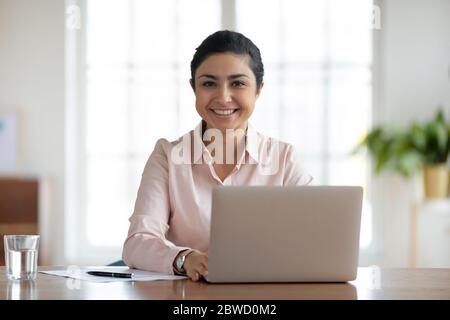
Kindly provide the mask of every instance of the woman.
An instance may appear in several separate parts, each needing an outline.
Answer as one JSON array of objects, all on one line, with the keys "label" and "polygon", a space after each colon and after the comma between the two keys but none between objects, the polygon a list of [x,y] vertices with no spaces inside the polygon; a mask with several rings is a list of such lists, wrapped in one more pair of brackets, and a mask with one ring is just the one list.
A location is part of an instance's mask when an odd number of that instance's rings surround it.
[{"label": "woman", "polygon": [[270,185],[275,186],[308,184],[313,179],[308,175],[302,173],[294,158],[292,146],[256,132],[248,123],[264,84],[263,80],[264,70],[259,49],[247,38],[240,33],[229,31],[219,31],[206,38],[196,50],[191,65],[191,76],[190,83],[196,97],[196,109],[203,120],[196,128],[176,141],[159,140],[144,169],[133,214],[130,219],[130,226],[123,250],[123,258],[128,267],[170,274],[186,274],[190,279],[197,281],[208,273],[208,256],[210,217],[212,189],[222,185]]}]

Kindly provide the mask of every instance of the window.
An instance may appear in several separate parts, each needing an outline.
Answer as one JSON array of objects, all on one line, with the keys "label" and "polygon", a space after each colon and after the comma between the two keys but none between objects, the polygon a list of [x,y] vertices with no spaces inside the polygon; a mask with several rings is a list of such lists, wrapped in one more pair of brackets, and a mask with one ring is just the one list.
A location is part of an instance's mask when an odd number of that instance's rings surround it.
[{"label": "window", "polygon": [[[138,0],[86,0],[80,3],[85,13],[83,36],[79,36],[80,47],[81,89],[84,93],[79,114],[79,126],[83,139],[79,146],[80,161],[79,206],[75,220],[79,262],[89,256],[89,263],[101,263],[120,258],[121,249],[127,230],[143,168],[158,138],[174,139],[191,129],[198,123],[199,119],[194,107],[194,96],[189,85],[191,59],[195,49],[206,36],[226,26],[242,32],[253,40],[261,50],[266,72],[264,89],[251,121],[262,132],[295,144],[301,163],[315,176],[316,184],[351,184],[368,185],[366,161],[362,156],[349,156],[349,152],[370,124],[371,94],[371,46],[370,29],[371,1],[349,0],[336,2],[328,0],[312,1],[284,0],[280,1],[242,0],[170,0],[160,1]],[[364,217],[361,246],[369,246],[371,233],[370,212],[366,210]]]},{"label": "window", "polygon": [[[188,84],[190,72],[189,67],[194,48],[211,32],[220,28],[220,13],[218,1],[205,0],[192,2],[187,0],[159,1],[138,0],[102,1],[87,1],[87,54],[86,147],[86,190],[87,240],[94,246],[121,246],[126,235],[129,217],[132,212],[141,173],[158,137],[175,137],[196,124],[195,110],[192,106],[194,97]],[[108,228],[99,233],[98,227],[104,224],[108,220]]]},{"label": "window", "polygon": [[[265,82],[266,88],[263,92],[253,115],[253,122],[257,128],[291,143],[295,146],[301,162],[315,178],[315,184],[338,185],[362,185],[367,192],[370,173],[366,159],[361,155],[350,156],[352,150],[370,125],[371,117],[371,70],[372,66],[371,25],[372,1],[350,0],[341,1],[321,0],[316,1],[300,0],[284,0],[280,1],[260,0],[236,0],[237,30],[244,33],[258,45],[262,53],[266,71]],[[365,196],[360,247],[365,248],[370,245],[372,236],[371,227],[371,215],[369,199]]]}]

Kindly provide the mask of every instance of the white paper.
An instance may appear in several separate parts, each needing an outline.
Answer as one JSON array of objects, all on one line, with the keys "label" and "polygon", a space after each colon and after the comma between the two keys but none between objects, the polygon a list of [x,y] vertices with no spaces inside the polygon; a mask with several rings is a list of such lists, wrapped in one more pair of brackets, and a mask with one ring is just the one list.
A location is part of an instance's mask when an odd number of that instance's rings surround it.
[{"label": "white paper", "polygon": [[[134,269],[130,269],[127,267],[82,267],[80,268],[71,266],[65,270],[56,270],[38,271],[41,273],[58,276],[65,277],[87,281],[103,283],[106,282],[119,282],[142,281],[169,280],[177,280],[188,279],[184,276],[171,275],[156,273],[140,270]],[[133,278],[117,278],[111,277],[95,276],[87,274],[88,271],[105,271],[110,272],[129,273],[133,273]]]}]

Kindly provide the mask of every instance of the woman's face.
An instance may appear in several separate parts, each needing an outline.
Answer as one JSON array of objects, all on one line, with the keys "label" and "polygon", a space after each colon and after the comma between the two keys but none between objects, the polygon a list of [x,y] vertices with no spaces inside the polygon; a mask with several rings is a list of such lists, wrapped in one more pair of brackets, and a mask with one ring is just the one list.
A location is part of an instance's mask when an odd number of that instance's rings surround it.
[{"label": "woman's face", "polygon": [[256,86],[256,79],[248,64],[250,56],[238,55],[231,53],[212,54],[200,64],[195,73],[195,86],[194,90],[196,97],[196,110],[207,124],[207,128],[214,128],[224,131],[227,129],[246,129],[248,120],[254,110],[255,104],[260,92]]}]

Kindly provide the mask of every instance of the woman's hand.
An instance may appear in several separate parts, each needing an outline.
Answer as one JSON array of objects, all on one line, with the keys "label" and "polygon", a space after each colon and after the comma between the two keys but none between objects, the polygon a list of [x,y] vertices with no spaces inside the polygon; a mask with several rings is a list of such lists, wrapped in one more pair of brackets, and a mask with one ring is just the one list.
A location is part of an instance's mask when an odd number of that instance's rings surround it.
[{"label": "woman's hand", "polygon": [[184,268],[188,277],[194,281],[198,281],[201,275],[205,277],[208,273],[208,257],[207,253],[202,252],[194,250],[185,257]]}]

